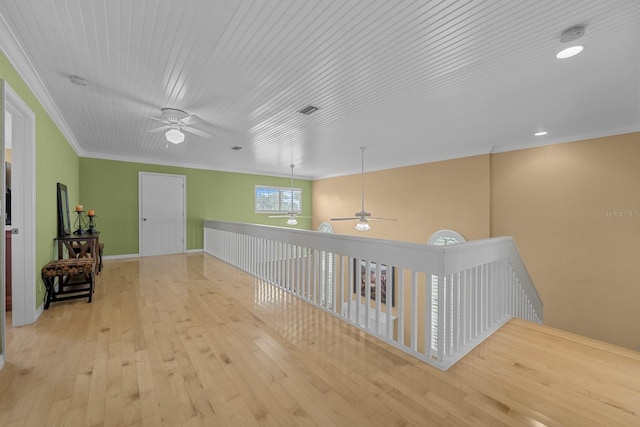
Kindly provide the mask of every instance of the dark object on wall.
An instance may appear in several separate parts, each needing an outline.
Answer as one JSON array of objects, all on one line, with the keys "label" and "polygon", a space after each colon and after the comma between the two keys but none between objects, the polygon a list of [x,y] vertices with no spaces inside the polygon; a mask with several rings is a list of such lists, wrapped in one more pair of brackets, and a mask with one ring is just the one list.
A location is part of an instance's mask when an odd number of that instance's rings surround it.
[{"label": "dark object on wall", "polygon": [[[357,292],[356,288],[358,283],[360,284],[360,296],[366,296],[367,283],[370,289],[370,299],[375,301],[377,290],[377,264],[374,262],[369,262],[369,270],[367,271],[367,260],[360,260],[360,281],[358,281],[358,274],[356,261],[354,258],[354,292]],[[388,271],[387,265],[381,264],[380,269],[380,300],[382,304],[387,304],[387,295],[391,295],[391,304],[395,307],[394,283],[395,267],[391,267],[391,271]]]},{"label": "dark object on wall", "polygon": [[6,216],[5,225],[11,225],[11,189],[12,185],[11,181],[12,173],[11,174],[12,164],[9,162],[5,162],[5,172],[6,170],[5,179],[5,186],[6,190],[5,201],[5,208]]},{"label": "dark object on wall", "polygon": [[6,220],[5,224],[7,225],[11,225],[11,189],[7,187],[6,191],[5,200]]},{"label": "dark object on wall", "polygon": [[5,275],[5,296],[6,306],[5,304],[6,311],[12,311],[12,244],[11,238],[12,233],[11,230],[5,230],[5,260],[6,264]]},{"label": "dark object on wall", "polygon": [[71,234],[71,227],[69,211],[68,194],[66,185],[59,183],[57,183],[58,227],[58,236],[61,237]]}]

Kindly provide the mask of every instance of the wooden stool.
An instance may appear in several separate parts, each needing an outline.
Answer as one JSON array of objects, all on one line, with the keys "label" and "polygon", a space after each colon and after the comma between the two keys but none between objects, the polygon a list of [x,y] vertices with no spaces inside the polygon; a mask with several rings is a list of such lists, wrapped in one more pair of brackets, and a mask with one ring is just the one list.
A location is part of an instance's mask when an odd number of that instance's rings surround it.
[{"label": "wooden stool", "polygon": [[[94,291],[95,271],[95,260],[90,257],[85,257],[81,258],[74,258],[55,260],[50,262],[42,268],[42,278],[46,288],[45,303],[44,309],[48,309],[51,302],[87,297],[90,304],[92,301],[92,295]],[[55,288],[55,282],[56,276],[58,279],[58,289]]]}]

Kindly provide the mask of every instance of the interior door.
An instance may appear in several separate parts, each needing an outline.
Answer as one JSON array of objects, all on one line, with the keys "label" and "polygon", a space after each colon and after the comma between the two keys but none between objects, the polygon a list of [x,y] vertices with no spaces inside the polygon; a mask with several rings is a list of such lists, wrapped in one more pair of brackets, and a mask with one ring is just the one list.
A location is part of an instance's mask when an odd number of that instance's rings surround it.
[{"label": "interior door", "polygon": [[182,175],[163,174],[140,172],[139,177],[140,246],[140,256],[148,256],[181,253],[185,253],[186,217],[186,177]]},{"label": "interior door", "polygon": [[[3,80],[2,85],[2,110],[3,116],[2,149],[6,148],[7,141],[11,140],[12,156],[11,205],[12,287],[12,326],[20,326],[33,323],[39,315],[42,305],[36,311],[36,305],[35,228],[35,214],[36,210],[35,191],[35,114],[9,85]],[[1,257],[3,263],[7,263],[4,252]],[[3,205],[2,220],[6,213]],[[1,276],[4,283],[4,271]],[[3,265],[3,272],[7,265]]]}]

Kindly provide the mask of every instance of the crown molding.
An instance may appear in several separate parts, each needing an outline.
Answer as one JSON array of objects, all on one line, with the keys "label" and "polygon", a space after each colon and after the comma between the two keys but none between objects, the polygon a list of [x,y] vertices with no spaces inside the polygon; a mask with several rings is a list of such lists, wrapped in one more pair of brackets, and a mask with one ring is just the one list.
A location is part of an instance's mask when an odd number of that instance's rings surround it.
[{"label": "crown molding", "polygon": [[[88,159],[106,160],[141,164],[179,168],[185,168],[199,170],[205,170],[219,172],[226,172],[247,175],[256,175],[290,179],[291,174],[276,174],[266,171],[246,169],[228,168],[195,163],[157,160],[142,157],[128,156],[100,153],[85,152],[81,157]],[[315,178],[304,176],[296,176],[295,180],[304,180],[311,181]]]},{"label": "crown molding", "polygon": [[76,138],[64,119],[61,113],[33,64],[19,42],[2,14],[0,14],[0,48],[14,68],[61,132],[78,156],[82,156],[82,150]]},{"label": "crown molding", "polygon": [[490,154],[516,151],[552,145],[556,145],[560,144],[585,141],[598,138],[617,136],[631,133],[640,132],[640,126],[631,126],[612,129],[599,132],[590,132],[568,137],[556,138],[542,138],[540,142],[524,143],[518,145],[506,146],[491,149]]}]

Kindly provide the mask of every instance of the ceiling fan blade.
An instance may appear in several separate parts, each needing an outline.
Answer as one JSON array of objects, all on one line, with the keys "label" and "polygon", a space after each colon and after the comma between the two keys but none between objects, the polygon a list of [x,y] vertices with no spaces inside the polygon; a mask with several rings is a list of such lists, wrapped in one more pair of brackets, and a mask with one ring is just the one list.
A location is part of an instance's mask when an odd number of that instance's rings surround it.
[{"label": "ceiling fan blade", "polygon": [[212,135],[204,131],[188,126],[183,126],[181,129],[187,132],[192,133],[201,137],[206,138],[210,138],[213,136]]},{"label": "ceiling fan blade", "polygon": [[354,220],[358,220],[361,218],[355,217],[351,217],[347,218],[330,218],[331,221],[345,221]]},{"label": "ceiling fan blade", "polygon": [[169,125],[164,125],[166,126],[161,126],[161,127],[150,130],[148,131],[152,133],[165,131],[171,128],[171,126]]},{"label": "ceiling fan blade", "polygon": [[189,115],[179,120],[182,123],[186,125],[191,125],[195,124],[202,123],[205,121],[196,115]]},{"label": "ceiling fan blade", "polygon": [[397,221],[396,219],[384,218],[374,217],[370,217],[366,219],[369,220],[378,220],[393,221]]},{"label": "ceiling fan blade", "polygon": [[267,217],[269,218],[313,218],[310,216],[306,216],[295,214],[285,214],[281,215],[271,215]]},{"label": "ceiling fan blade", "polygon": [[158,121],[165,123],[169,123],[163,118],[154,117],[152,116],[142,115],[142,117],[143,117]]}]

